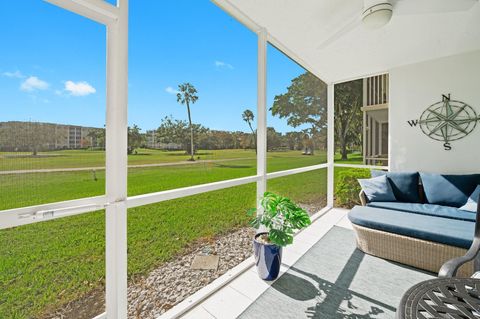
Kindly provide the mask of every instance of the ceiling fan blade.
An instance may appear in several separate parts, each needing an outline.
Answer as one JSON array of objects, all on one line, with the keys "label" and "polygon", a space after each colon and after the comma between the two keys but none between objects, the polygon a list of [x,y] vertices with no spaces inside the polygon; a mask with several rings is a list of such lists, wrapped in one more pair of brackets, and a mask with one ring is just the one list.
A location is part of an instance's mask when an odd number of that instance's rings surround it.
[{"label": "ceiling fan blade", "polygon": [[403,15],[426,14],[444,13],[453,12],[457,12],[466,11],[473,7],[479,0],[392,0],[393,7],[393,11],[395,15]]},{"label": "ceiling fan blade", "polygon": [[357,27],[361,22],[361,16],[359,15],[354,15],[354,16],[334,32],[327,38],[318,46],[318,49],[323,49],[329,46],[333,42],[347,34]]}]

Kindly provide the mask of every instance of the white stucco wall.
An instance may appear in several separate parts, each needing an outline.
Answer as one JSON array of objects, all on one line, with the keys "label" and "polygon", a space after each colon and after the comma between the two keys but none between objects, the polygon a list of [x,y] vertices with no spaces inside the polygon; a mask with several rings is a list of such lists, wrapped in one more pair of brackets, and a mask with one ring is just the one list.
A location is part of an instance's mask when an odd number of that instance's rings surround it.
[{"label": "white stucco wall", "polygon": [[442,142],[433,140],[422,133],[419,127],[413,128],[406,122],[409,120],[418,119],[424,110],[433,103],[441,101],[441,95],[451,93],[451,99],[463,101],[473,107],[480,117],[480,50],[475,52],[443,58],[397,68],[390,71],[390,111],[389,115],[390,129],[390,170],[395,171],[413,170],[418,171],[449,173],[459,173],[480,172],[480,121],[472,133],[464,139],[452,142],[452,150],[445,151]]}]

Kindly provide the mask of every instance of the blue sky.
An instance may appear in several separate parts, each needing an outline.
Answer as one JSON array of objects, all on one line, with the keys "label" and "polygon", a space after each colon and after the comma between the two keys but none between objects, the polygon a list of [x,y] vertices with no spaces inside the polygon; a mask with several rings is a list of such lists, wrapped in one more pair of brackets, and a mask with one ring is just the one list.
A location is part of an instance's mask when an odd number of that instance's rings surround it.
[{"label": "blue sky", "polygon": [[[129,94],[129,125],[136,124],[145,130],[158,127],[162,118],[169,115],[179,119],[187,119],[186,108],[177,103],[175,93],[178,83],[191,82],[198,90],[199,100],[192,108],[193,121],[213,129],[236,130],[248,131],[248,127],[241,119],[241,114],[245,108],[256,109],[256,74],[257,40],[256,35],[207,0],[171,1],[146,0],[130,2]],[[0,52],[0,121],[16,120],[49,122],[103,127],[105,119],[105,27],[39,0],[0,1],[0,38],[2,45]],[[272,47],[268,47],[268,106],[272,104],[274,96],[284,92],[292,79],[302,73],[303,69]],[[283,132],[295,130],[286,126],[286,121],[268,116],[268,124]]]}]

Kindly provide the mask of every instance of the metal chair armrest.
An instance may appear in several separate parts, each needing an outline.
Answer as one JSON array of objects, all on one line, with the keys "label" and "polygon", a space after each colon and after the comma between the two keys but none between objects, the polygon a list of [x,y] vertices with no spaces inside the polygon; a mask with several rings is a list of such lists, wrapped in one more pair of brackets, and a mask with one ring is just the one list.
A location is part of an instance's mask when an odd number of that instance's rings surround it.
[{"label": "metal chair armrest", "polygon": [[475,238],[471,246],[467,252],[464,256],[455,258],[450,260],[443,264],[438,274],[438,277],[442,277],[447,278],[455,277],[457,272],[460,267],[466,263],[475,259],[480,251],[480,238]]},{"label": "metal chair armrest", "polygon": [[438,275],[440,277],[446,277],[450,278],[455,276],[459,268],[464,264],[470,261],[475,260],[474,267],[474,271],[478,271],[480,267],[480,259],[478,258],[480,250],[480,196],[478,201],[475,226],[474,237],[473,241],[471,246],[467,252],[464,256],[452,259],[446,262],[441,268]]}]

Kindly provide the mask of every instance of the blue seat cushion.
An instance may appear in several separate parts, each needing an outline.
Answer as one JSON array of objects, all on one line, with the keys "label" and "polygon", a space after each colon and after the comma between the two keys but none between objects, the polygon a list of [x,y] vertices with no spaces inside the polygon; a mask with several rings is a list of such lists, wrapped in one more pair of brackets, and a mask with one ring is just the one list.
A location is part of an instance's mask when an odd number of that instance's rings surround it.
[{"label": "blue seat cushion", "polygon": [[455,207],[460,207],[466,204],[469,197],[480,183],[480,174],[462,175],[444,175],[438,174],[420,173],[421,178],[427,201],[431,204],[443,205]]},{"label": "blue seat cushion", "polygon": [[348,214],[349,219],[353,224],[373,229],[424,240],[467,249],[471,246],[473,239],[475,223],[474,222],[422,215],[365,206],[355,206]]},{"label": "blue seat cushion", "polygon": [[382,175],[384,176],[380,176],[367,179],[357,179],[362,188],[369,202],[387,202],[396,201],[396,199],[391,186],[386,176]]},{"label": "blue seat cushion", "polygon": [[404,212],[413,213],[424,215],[435,216],[454,219],[462,220],[471,221],[475,222],[476,214],[468,211],[463,210],[453,207],[430,204],[411,203],[393,202],[371,202],[366,205],[372,207],[381,208],[400,211]]},{"label": "blue seat cushion", "polygon": [[419,194],[419,172],[387,172],[379,170],[372,170],[371,173],[372,177],[378,177],[376,176],[386,175],[388,180],[389,181],[396,199],[401,202],[417,203],[421,202]]}]

